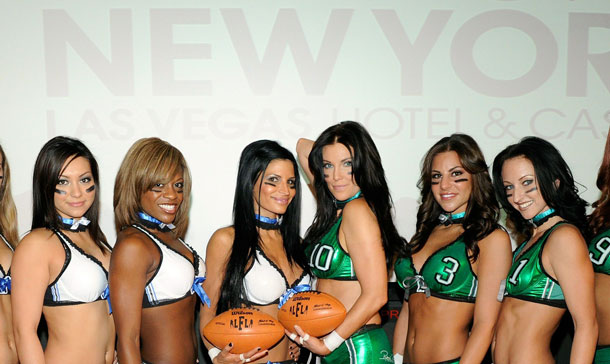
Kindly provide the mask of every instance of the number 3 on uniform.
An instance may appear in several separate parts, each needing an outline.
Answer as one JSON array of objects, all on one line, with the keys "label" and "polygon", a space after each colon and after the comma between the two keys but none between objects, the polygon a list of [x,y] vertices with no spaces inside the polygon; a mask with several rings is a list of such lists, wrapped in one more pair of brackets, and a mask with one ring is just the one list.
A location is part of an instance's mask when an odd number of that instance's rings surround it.
[{"label": "number 3 on uniform", "polygon": [[592,263],[599,266],[603,266],[610,255],[610,238],[604,237],[598,241],[595,245],[596,250],[600,253],[599,257],[595,258],[593,252],[589,253]]},{"label": "number 3 on uniform", "polygon": [[455,277],[455,273],[459,268],[460,264],[457,260],[451,257],[445,257],[441,260],[447,264],[443,270],[444,274],[438,273],[435,276],[436,281],[444,285],[450,285],[453,281]]}]

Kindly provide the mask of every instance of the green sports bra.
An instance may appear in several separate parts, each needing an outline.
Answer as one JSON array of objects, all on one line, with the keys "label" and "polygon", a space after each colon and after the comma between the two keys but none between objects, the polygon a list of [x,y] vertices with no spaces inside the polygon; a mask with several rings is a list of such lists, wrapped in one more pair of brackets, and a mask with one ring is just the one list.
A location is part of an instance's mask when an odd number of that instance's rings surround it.
[{"label": "green sports bra", "polygon": [[593,268],[596,273],[601,273],[605,274],[610,275],[610,229],[607,229],[599,234],[593,238],[588,247],[589,251],[589,255],[591,260],[593,264]]},{"label": "green sports bra", "polygon": [[517,248],[513,256],[513,263],[510,269],[506,284],[506,296],[556,307],[567,308],[563,293],[558,281],[549,276],[545,270],[541,262],[542,252],[550,234],[559,226],[566,222],[559,222],[546,231],[540,239],[526,250],[523,254],[519,255],[528,242],[526,241]]},{"label": "green sports bra", "polygon": [[310,244],[306,247],[305,251],[312,273],[318,278],[324,279],[345,280],[357,280],[352,261],[348,253],[341,247],[338,237],[339,229],[342,219],[342,214],[326,234],[322,238],[317,244]]},{"label": "green sports bra", "polygon": [[476,299],[478,284],[477,276],[473,271],[468,255],[468,248],[460,236],[458,239],[435,252],[426,259],[419,273],[415,269],[411,258],[399,258],[395,265],[395,271],[398,283],[405,291],[405,300],[408,300],[408,296],[415,293],[425,293],[426,295],[449,300],[473,303]]}]

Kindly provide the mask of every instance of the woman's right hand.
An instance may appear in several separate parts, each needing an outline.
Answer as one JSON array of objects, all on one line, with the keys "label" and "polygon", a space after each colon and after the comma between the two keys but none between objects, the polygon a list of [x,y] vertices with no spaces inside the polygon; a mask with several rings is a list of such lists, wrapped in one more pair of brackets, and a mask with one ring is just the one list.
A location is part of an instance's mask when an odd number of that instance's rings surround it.
[{"label": "woman's right hand", "polygon": [[233,347],[232,343],[230,343],[224,347],[216,357],[212,360],[213,364],[237,364],[254,362],[268,354],[268,350],[261,351],[260,347],[255,348],[245,353],[239,354],[235,354],[231,353]]}]

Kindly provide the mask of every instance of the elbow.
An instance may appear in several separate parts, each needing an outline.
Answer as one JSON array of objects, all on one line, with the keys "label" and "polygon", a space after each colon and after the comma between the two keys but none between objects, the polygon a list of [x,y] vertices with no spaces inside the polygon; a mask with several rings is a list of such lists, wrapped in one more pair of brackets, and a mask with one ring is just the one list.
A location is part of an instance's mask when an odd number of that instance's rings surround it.
[{"label": "elbow", "polygon": [[15,323],[14,330],[13,329],[15,343],[19,344],[20,343],[27,339],[27,337],[36,334],[36,329],[33,329],[29,327]]},{"label": "elbow", "polygon": [[388,301],[387,294],[385,295],[375,295],[371,303],[371,307],[375,307],[375,311],[379,311]]},{"label": "elbow", "polygon": [[598,323],[596,318],[593,314],[593,316],[583,320],[584,319],[574,320],[574,330],[575,336],[581,334],[579,335],[584,335],[593,340],[597,343],[598,332],[599,328],[598,327]]}]

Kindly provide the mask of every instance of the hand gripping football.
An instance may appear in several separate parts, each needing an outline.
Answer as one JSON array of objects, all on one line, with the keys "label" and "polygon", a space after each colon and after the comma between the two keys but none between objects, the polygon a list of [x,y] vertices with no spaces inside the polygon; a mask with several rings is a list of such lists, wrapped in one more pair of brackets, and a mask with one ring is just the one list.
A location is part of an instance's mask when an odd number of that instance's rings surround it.
[{"label": "hand gripping football", "polygon": [[280,322],[288,331],[295,332],[294,325],[298,325],[307,333],[312,336],[320,337],[329,333],[337,327],[344,319],[346,315],[346,310],[343,304],[339,300],[328,294],[316,291],[307,291],[294,294],[280,309],[278,316]]}]

